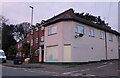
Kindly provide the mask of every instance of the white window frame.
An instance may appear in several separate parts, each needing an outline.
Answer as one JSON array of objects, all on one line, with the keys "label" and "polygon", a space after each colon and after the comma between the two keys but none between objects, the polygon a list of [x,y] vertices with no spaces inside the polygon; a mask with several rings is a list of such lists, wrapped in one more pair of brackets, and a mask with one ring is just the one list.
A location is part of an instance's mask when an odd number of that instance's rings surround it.
[{"label": "white window frame", "polygon": [[31,39],[31,46],[33,46],[33,39]]},{"label": "white window frame", "polygon": [[29,40],[27,40],[27,43],[29,43]]},{"label": "white window frame", "polygon": [[41,36],[41,42],[44,42],[44,36]]},{"label": "white window frame", "polygon": [[36,39],[36,45],[38,42],[38,36]]},{"label": "white window frame", "polygon": [[31,30],[31,34],[33,34],[33,30]]},{"label": "white window frame", "polygon": [[37,30],[35,31],[38,31],[38,27],[34,28]]},{"label": "white window frame", "polygon": [[52,35],[57,33],[57,26],[52,26],[48,27],[48,35]]},{"label": "white window frame", "polygon": [[76,25],[75,29],[75,33],[84,34],[84,26],[78,25]]},{"label": "white window frame", "polygon": [[95,30],[93,28],[89,28],[89,36],[91,37],[95,37]]},{"label": "white window frame", "polygon": [[109,41],[113,41],[113,34],[109,33]]},{"label": "white window frame", "polygon": [[100,39],[104,39],[105,37],[105,32],[104,31],[100,31]]}]

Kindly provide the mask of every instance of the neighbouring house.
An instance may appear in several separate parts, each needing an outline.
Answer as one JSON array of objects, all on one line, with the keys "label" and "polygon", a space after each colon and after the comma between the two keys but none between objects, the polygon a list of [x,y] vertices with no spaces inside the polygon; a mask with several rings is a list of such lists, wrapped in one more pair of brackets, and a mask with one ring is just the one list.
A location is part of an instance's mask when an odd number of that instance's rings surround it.
[{"label": "neighbouring house", "polygon": [[22,46],[23,42],[21,39],[18,43],[17,41],[17,50],[20,52],[22,50]]},{"label": "neighbouring house", "polygon": [[36,62],[43,62],[44,58],[44,29],[41,24],[37,23],[35,27],[31,28],[31,30],[29,30],[26,34],[26,41],[31,44],[30,45],[31,47],[30,46],[31,49],[30,50],[32,54],[33,58],[33,61]]},{"label": "neighbouring house", "polygon": [[118,46],[119,56],[119,60],[120,58],[120,37],[119,35],[118,42]]},{"label": "neighbouring house", "polygon": [[118,36],[120,36],[120,32],[119,34],[117,31],[110,29],[112,28],[106,25],[100,25],[96,24],[84,19],[79,17],[74,11],[73,9],[70,9],[45,21],[45,23],[43,26],[45,27],[45,31],[44,36],[45,36],[44,47],[44,61],[47,62],[82,62],[97,61],[104,60],[117,59],[119,58],[118,51]]},{"label": "neighbouring house", "polygon": [[0,49],[2,49],[2,27],[0,25]]}]

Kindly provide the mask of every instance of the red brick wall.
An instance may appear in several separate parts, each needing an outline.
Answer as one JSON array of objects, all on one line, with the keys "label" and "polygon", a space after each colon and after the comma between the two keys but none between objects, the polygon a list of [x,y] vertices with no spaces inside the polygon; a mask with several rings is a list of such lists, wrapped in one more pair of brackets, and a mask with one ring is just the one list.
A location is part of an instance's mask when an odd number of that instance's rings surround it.
[{"label": "red brick wall", "polygon": [[35,49],[38,49],[39,47],[38,41],[36,44],[36,38],[38,38],[38,30],[37,32],[34,28],[33,35],[34,33],[33,38],[34,38],[33,41],[33,45]]},{"label": "red brick wall", "polygon": [[27,32],[27,34],[26,38],[27,36],[26,40],[29,41],[30,44],[31,34],[30,32]]},{"label": "red brick wall", "polygon": [[41,37],[44,36],[44,30],[41,30],[39,27],[39,45],[41,41]]}]

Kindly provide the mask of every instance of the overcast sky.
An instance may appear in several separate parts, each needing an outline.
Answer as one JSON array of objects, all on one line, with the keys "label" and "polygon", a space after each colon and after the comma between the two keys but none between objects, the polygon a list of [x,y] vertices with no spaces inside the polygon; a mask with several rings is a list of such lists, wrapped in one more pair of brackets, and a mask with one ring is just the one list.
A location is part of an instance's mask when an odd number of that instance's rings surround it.
[{"label": "overcast sky", "polygon": [[29,4],[30,5],[34,7],[34,18],[33,23],[35,24],[41,22],[41,20],[46,20],[70,8],[73,8],[75,12],[79,12],[80,13],[82,12],[89,13],[96,16],[101,16],[101,18],[106,20],[113,29],[118,30],[118,2],[5,2],[3,3],[2,4],[2,10],[1,14],[7,18],[9,19],[9,23],[12,24],[18,24],[24,22],[30,22],[31,16],[31,8],[29,8]]}]

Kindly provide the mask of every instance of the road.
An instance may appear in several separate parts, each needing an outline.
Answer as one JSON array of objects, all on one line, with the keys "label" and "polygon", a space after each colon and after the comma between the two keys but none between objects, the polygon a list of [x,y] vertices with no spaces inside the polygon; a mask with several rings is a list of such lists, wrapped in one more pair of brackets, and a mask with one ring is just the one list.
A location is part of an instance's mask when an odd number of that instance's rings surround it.
[{"label": "road", "polygon": [[22,68],[18,68],[10,67],[2,66],[2,76],[48,76],[52,75],[48,72],[44,72],[46,71],[42,72],[44,71],[35,71],[34,69]]},{"label": "road", "polygon": [[2,66],[2,75],[5,76],[120,76],[120,63],[119,63],[116,61],[108,61],[110,62],[105,62],[93,63],[82,65],[78,65],[66,66],[65,65],[63,69],[61,68],[62,69],[57,69],[53,68],[55,69],[38,68],[20,68],[10,67]]}]

